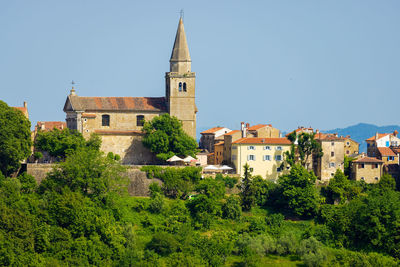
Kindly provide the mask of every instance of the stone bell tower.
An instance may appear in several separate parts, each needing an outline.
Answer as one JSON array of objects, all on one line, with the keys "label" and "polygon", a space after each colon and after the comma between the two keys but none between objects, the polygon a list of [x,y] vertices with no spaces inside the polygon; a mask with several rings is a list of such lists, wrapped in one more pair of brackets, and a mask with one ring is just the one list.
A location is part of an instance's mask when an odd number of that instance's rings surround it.
[{"label": "stone bell tower", "polygon": [[167,72],[165,77],[166,81],[166,101],[169,114],[176,117],[182,121],[184,131],[195,139],[196,137],[196,116],[197,110],[195,102],[195,73],[191,71],[191,60],[187,43],[183,22],[181,16],[179,22],[171,57],[170,60],[170,72]]}]

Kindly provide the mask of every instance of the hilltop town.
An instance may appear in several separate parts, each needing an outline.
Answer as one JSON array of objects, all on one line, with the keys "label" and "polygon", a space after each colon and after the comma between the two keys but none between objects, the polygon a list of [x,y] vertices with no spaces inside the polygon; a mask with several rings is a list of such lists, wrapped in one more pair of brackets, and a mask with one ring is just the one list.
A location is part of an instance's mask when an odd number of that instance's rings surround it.
[{"label": "hilltop town", "polygon": [[160,97],[123,97],[83,96],[72,86],[63,106],[65,121],[39,121],[31,132],[27,102],[21,107],[10,107],[0,100],[0,265],[7,266],[299,266],[398,266],[400,257],[400,139],[397,132],[376,134],[367,139],[367,153],[360,152],[360,144],[348,136],[325,132],[309,127],[298,127],[285,134],[267,122],[253,125],[239,121],[237,130],[216,126],[201,132],[200,141],[196,142],[197,112],[195,86],[196,75],[191,69],[191,59],[182,18],[180,18],[170,59],[170,69],[165,74],[165,95]]}]

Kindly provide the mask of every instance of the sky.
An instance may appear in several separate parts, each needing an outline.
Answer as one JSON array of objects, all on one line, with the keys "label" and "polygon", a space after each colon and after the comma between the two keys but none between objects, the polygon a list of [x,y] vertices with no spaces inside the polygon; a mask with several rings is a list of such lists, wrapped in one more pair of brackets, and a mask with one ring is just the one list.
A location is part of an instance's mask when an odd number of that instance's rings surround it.
[{"label": "sky", "polygon": [[192,71],[196,73],[196,102],[198,107],[197,122],[198,131],[217,126],[239,129],[241,120],[251,124],[268,123],[285,132],[301,126],[326,129],[342,128],[361,122],[379,125],[399,124],[400,60],[400,0],[344,0],[206,1],[60,0],[0,0],[0,99],[12,106],[22,106],[23,101],[27,101],[31,121],[33,125],[38,121],[65,121],[63,107],[73,79],[79,96],[138,96],[157,97],[165,95],[165,72],[169,71],[169,62],[181,9],[184,9],[184,23],[192,61]]}]

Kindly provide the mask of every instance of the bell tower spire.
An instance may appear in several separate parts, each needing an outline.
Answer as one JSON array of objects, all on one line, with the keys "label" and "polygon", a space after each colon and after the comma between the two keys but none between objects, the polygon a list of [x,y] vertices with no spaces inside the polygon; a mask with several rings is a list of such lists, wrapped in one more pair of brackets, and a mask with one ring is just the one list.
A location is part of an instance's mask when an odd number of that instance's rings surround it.
[{"label": "bell tower spire", "polygon": [[174,44],[170,60],[170,72],[186,73],[191,71],[191,60],[188,46],[184,29],[183,20],[181,15],[179,22]]},{"label": "bell tower spire", "polygon": [[191,71],[191,61],[183,23],[182,14],[179,21],[178,27],[170,60],[170,72],[167,72],[165,77],[166,81],[166,101],[169,114],[176,117],[182,121],[183,129],[186,133],[196,139],[196,116],[197,110],[195,102],[195,73]]}]

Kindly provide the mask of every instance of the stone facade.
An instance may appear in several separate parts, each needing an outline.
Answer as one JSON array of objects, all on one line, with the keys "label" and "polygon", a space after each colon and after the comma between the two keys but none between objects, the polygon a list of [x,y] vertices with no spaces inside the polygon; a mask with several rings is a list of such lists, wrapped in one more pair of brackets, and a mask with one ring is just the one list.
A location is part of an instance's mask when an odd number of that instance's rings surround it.
[{"label": "stone facade", "polygon": [[124,164],[153,164],[158,162],[151,152],[142,145],[142,129],[144,120],[150,120],[164,113],[168,113],[182,121],[183,130],[192,137],[196,139],[196,118],[197,108],[195,102],[195,73],[191,71],[191,61],[182,20],[180,19],[170,62],[170,72],[166,72],[165,97],[84,97],[78,96],[73,87],[65,103],[64,108],[68,128],[77,130],[82,133],[85,138],[89,138],[92,133],[100,135],[103,143],[101,149],[105,152],[111,152],[120,155]]},{"label": "stone facade", "polygon": [[323,156],[319,158],[313,156],[313,168],[314,172],[321,180],[323,182],[329,181],[334,175],[337,169],[344,171],[344,142],[343,138],[328,134],[320,135],[316,134],[316,140],[320,143],[322,148]]},{"label": "stone facade", "polygon": [[210,153],[214,152],[214,145],[219,142],[224,141],[224,134],[231,132],[231,130],[227,128],[223,127],[214,127],[212,128],[204,131],[200,133],[201,135],[199,146],[202,149],[207,149]]},{"label": "stone facade", "polygon": [[346,156],[357,155],[359,154],[359,143],[353,140],[348,136],[347,136],[345,137],[344,138],[344,152]]},{"label": "stone facade", "polygon": [[214,164],[218,165],[222,164],[223,160],[223,156],[224,142],[222,141],[214,145],[215,148],[214,151]]},{"label": "stone facade", "polygon": [[378,183],[382,175],[382,168],[383,162],[374,158],[366,157],[361,157],[358,159],[354,160],[351,164],[351,179],[358,181],[364,180],[367,183]]}]

